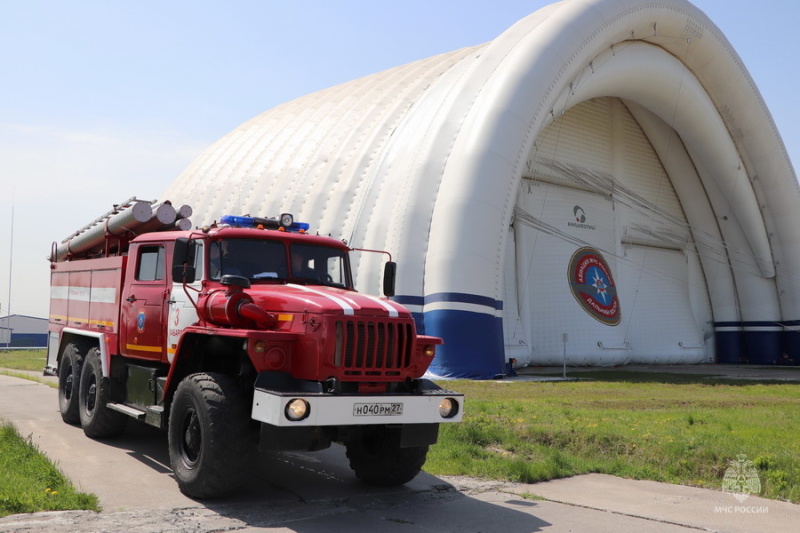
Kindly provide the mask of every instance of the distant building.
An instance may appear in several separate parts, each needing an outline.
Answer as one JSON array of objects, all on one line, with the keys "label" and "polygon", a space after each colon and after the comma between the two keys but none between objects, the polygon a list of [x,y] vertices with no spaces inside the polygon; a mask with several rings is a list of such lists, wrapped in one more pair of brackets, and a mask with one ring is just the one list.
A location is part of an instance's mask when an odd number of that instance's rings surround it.
[{"label": "distant building", "polygon": [[22,315],[9,315],[11,316],[0,317],[0,349],[7,347],[26,347],[45,348],[47,340],[48,320],[44,318],[33,317]]}]

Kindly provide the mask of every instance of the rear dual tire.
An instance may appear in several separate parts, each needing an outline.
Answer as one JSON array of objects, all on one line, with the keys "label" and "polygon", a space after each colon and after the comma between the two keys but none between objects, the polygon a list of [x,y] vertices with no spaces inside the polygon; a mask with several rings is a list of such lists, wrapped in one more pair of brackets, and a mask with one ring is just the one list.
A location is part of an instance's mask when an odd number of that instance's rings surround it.
[{"label": "rear dual tire", "polygon": [[59,388],[59,408],[62,419],[66,424],[76,425],[80,424],[79,403],[79,385],[83,361],[83,357],[76,346],[70,342],[63,350],[58,368]]},{"label": "rear dual tire", "polygon": [[79,404],[78,408],[81,425],[86,436],[95,439],[103,439],[116,437],[124,431],[129,417],[124,414],[110,409],[106,404],[111,403],[111,382],[109,378],[103,376],[99,349],[95,347],[90,349],[86,356],[80,373]]}]

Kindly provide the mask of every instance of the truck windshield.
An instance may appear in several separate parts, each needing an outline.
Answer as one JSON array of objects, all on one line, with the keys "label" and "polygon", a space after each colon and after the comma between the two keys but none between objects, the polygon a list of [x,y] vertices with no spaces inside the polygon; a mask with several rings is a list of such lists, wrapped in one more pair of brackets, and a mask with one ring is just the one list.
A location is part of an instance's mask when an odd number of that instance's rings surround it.
[{"label": "truck windshield", "polygon": [[345,288],[350,287],[349,268],[346,255],[343,251],[330,247],[300,244],[292,244],[290,248],[291,256],[291,278],[303,281]]},{"label": "truck windshield", "polygon": [[209,279],[219,280],[222,275],[232,274],[246,277],[252,281],[258,280],[312,284],[319,284],[346,288],[350,286],[347,257],[343,251],[330,247],[300,244],[292,244],[287,255],[287,250],[283,242],[257,239],[224,239],[210,243],[209,248]]}]

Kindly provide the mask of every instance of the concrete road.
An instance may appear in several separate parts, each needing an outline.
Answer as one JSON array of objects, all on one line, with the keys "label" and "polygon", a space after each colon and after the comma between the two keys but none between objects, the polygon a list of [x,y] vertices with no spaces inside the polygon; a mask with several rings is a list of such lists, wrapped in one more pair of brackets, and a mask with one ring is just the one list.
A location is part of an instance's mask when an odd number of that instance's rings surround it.
[{"label": "concrete road", "polygon": [[104,512],[61,512],[11,516],[0,519],[0,532],[150,532],[272,531],[305,533],[339,531],[436,532],[661,533],[706,531],[776,533],[798,531],[800,506],[752,497],[741,503],[724,492],[631,480],[602,475],[590,475],[530,485],[481,481],[467,478],[438,478],[424,473],[402,488],[378,489],[361,484],[350,472],[342,447],[314,453],[288,453],[265,456],[253,469],[252,480],[240,496],[221,501],[199,502],[181,495],[170,473],[165,436],[149,427],[132,423],[123,437],[103,442],[86,439],[81,429],[62,423],[58,411],[56,390],[34,382],[0,375],[0,417],[11,422],[49,457],[84,491],[97,493]]}]

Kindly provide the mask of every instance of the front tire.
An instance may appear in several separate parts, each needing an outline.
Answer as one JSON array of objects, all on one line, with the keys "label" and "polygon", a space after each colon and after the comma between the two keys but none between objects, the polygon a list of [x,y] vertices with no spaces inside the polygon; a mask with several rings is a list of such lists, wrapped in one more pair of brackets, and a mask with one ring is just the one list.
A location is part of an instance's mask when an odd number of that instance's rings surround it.
[{"label": "front tire", "polygon": [[79,406],[80,422],[86,436],[95,439],[113,438],[121,434],[124,430],[129,416],[110,409],[106,406],[111,400],[111,384],[110,379],[103,376],[99,349],[95,347],[90,349],[86,357],[80,377]]},{"label": "front tire", "polygon": [[59,408],[62,419],[66,424],[76,425],[80,424],[79,403],[79,388],[81,372],[83,364],[83,358],[78,349],[74,344],[70,343],[64,348],[58,368],[59,388]]},{"label": "front tire", "polygon": [[250,453],[249,414],[243,393],[233,378],[219,374],[197,373],[187,377],[178,385],[171,408],[168,433],[170,462],[180,489],[187,496],[200,499],[221,497],[229,494],[237,488],[242,478]]},{"label": "front tire", "polygon": [[400,448],[400,431],[394,431],[384,426],[363,426],[357,435],[346,444],[346,452],[352,469],[357,477],[366,483],[377,486],[395,486],[405,484],[417,476],[426,460],[428,449],[428,445]]}]

